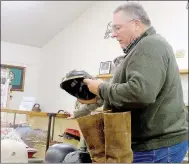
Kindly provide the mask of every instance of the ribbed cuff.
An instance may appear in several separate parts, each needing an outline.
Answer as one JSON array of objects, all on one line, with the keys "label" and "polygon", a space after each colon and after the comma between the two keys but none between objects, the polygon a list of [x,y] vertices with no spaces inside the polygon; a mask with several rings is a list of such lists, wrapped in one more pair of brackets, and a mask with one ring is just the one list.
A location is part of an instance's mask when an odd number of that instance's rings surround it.
[{"label": "ribbed cuff", "polygon": [[91,112],[87,110],[75,110],[73,113],[74,117],[77,118],[84,116],[89,115]]},{"label": "ribbed cuff", "polygon": [[108,84],[107,83],[103,83],[99,85],[98,90],[98,94],[100,98],[104,100],[105,95],[106,95],[105,91],[107,90]]}]

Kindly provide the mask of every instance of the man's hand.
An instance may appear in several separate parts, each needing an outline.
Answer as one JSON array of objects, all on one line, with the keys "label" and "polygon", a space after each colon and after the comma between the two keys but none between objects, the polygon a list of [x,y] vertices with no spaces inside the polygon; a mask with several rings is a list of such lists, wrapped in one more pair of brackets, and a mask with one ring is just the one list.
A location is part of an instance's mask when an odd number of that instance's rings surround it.
[{"label": "man's hand", "polygon": [[[83,82],[88,86],[89,90],[89,91],[98,96],[98,88],[101,83],[103,83],[103,81],[101,80],[96,80],[88,79],[84,79]],[[89,100],[82,100],[78,99],[78,101],[82,104],[96,104],[97,102],[97,97],[93,98],[95,99]]]},{"label": "man's hand", "polygon": [[75,118],[74,115],[70,115],[72,116],[65,118],[68,119],[74,119]]},{"label": "man's hand", "polygon": [[88,100],[82,100],[78,99],[78,101],[82,104],[96,104],[97,103],[97,99],[95,97],[94,99]]},{"label": "man's hand", "polygon": [[86,83],[87,87],[88,85],[89,91],[98,96],[99,96],[98,93],[98,89],[99,85],[103,83],[103,81],[98,79],[99,80],[85,79],[84,78],[83,82]]}]

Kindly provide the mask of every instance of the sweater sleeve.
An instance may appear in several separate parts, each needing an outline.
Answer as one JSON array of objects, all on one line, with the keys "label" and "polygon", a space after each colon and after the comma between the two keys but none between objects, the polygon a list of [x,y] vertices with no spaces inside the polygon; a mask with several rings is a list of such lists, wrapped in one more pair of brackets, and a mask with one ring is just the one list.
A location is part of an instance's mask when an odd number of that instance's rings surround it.
[{"label": "sweater sleeve", "polygon": [[97,109],[97,108],[102,106],[104,102],[101,98],[100,100],[98,100],[96,104],[85,104],[81,105],[80,109],[74,111],[73,114],[75,118],[76,118],[88,115],[93,111]]},{"label": "sweater sleeve", "polygon": [[102,83],[99,87],[98,91],[101,98],[109,104],[119,108],[126,107],[130,108],[130,104],[134,108],[136,104],[147,105],[155,102],[156,98],[162,87],[166,78],[166,74],[167,66],[162,53],[166,53],[164,51],[158,50],[158,46],[154,44],[149,43],[145,43],[140,45],[135,51],[129,61],[128,65],[122,68],[125,69],[127,80],[125,83],[113,83],[115,84]]}]

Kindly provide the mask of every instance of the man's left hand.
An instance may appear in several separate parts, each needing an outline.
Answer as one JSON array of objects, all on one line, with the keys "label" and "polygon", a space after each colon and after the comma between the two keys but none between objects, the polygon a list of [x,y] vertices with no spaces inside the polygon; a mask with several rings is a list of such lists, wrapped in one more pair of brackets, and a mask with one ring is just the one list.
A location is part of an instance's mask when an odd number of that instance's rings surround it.
[{"label": "man's left hand", "polygon": [[103,83],[103,81],[98,79],[99,80],[85,79],[84,78],[83,82],[86,83],[87,87],[88,85],[89,91],[98,96],[99,96],[98,93],[98,91],[99,85]]}]

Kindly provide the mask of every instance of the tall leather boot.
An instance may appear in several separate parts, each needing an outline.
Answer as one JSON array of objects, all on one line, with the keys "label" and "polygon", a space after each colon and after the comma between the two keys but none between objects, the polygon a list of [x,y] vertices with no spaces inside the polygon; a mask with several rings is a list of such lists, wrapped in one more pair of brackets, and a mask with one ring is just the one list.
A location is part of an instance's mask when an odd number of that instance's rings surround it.
[{"label": "tall leather boot", "polygon": [[105,149],[104,132],[104,128],[103,113],[98,113],[100,114],[97,114],[81,117],[77,119],[79,126],[84,138],[85,139],[89,154],[90,154],[92,162],[99,163],[105,163]]},{"label": "tall leather boot", "polygon": [[104,127],[105,143],[105,147],[106,163],[132,163],[133,159],[133,153],[131,147],[131,116],[130,112],[125,112],[121,113],[104,113]]}]

